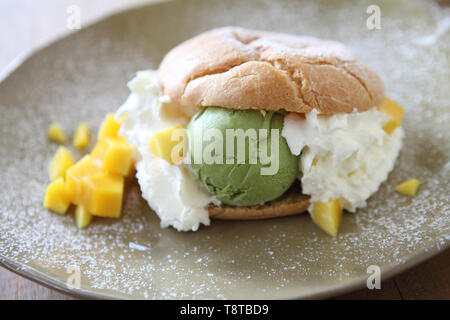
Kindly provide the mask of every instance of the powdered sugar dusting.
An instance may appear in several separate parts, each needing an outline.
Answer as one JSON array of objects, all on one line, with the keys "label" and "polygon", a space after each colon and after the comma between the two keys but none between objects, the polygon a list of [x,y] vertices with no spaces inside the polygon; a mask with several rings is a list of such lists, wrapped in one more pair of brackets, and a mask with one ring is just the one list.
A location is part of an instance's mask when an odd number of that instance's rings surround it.
[{"label": "powdered sugar dusting", "polygon": [[[322,1],[298,2],[248,1],[205,1],[193,7],[186,1],[144,8],[114,17],[56,43],[30,59],[0,86],[0,179],[3,183],[0,199],[0,258],[39,270],[65,281],[68,265],[80,265],[82,277],[82,288],[97,293],[125,297],[152,298],[263,298],[308,296],[366,276],[366,268],[373,264],[388,268],[406,263],[416,255],[446,247],[450,239],[449,203],[450,165],[450,140],[446,129],[450,120],[448,83],[450,76],[449,55],[450,35],[445,26],[450,11],[423,1],[398,1],[380,2],[382,30],[367,30],[365,23],[367,6],[378,1]],[[125,84],[137,70],[156,68],[164,53],[180,41],[206,29],[227,24],[307,35],[346,42],[358,56],[383,76],[387,94],[406,108],[404,146],[394,171],[365,209],[353,214],[345,214],[339,236],[333,239],[315,227],[306,215],[265,221],[233,222],[212,221],[212,226],[193,233],[179,233],[171,229],[161,229],[157,218],[141,197],[137,182],[128,182],[123,217],[119,220],[96,219],[86,230],[79,231],[74,224],[72,214],[62,217],[43,210],[42,203],[47,180],[46,167],[57,147],[45,141],[45,131],[51,121],[56,120],[69,132],[81,121],[86,121],[91,128],[96,128],[106,112],[116,110],[129,94]],[[411,199],[393,192],[396,184],[411,177],[417,177],[422,183],[417,196]]]}]

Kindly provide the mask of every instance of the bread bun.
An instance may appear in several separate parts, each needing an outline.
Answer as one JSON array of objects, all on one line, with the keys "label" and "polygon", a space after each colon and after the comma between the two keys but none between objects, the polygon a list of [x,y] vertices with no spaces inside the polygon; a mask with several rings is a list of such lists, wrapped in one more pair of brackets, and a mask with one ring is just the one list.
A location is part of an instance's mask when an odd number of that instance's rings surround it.
[{"label": "bread bun", "polygon": [[382,82],[380,78],[373,70],[358,62],[343,44],[332,41],[325,41],[314,38],[261,31],[249,30],[238,27],[224,27],[203,33],[178,45],[167,54],[160,65],[158,75],[162,92],[183,107],[198,108],[209,106],[217,106],[234,109],[283,110],[300,113],[307,113],[315,109],[322,114],[346,113],[355,110],[364,111],[380,104],[384,95]]},{"label": "bread bun", "polygon": [[224,205],[218,206],[210,205],[208,208],[209,216],[214,219],[227,220],[256,220],[272,218],[293,215],[301,213],[307,210],[310,204],[309,196],[303,195],[299,192],[289,192],[289,191],[279,198],[263,205],[259,205],[247,207],[237,207]]}]

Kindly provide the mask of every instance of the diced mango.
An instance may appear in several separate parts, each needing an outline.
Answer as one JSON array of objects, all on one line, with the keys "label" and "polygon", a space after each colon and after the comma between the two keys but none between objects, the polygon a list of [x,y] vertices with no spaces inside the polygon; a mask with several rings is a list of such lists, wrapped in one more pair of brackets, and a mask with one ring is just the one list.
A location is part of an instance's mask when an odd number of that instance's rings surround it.
[{"label": "diced mango", "polygon": [[103,172],[90,176],[86,181],[85,188],[86,186],[85,192],[83,192],[83,203],[85,203],[86,207],[92,215],[104,217],[117,218],[121,216],[122,203],[124,187],[124,177],[119,175],[105,172]]},{"label": "diced mango", "polygon": [[83,205],[78,205],[75,210],[75,220],[76,224],[79,229],[82,229],[88,226],[92,220],[92,216]]},{"label": "diced mango", "polygon": [[60,144],[67,142],[67,138],[61,127],[56,123],[52,123],[49,127],[48,130],[47,135],[50,140],[55,142],[58,143],[62,143]]},{"label": "diced mango", "polygon": [[118,133],[120,128],[120,123],[117,122],[114,117],[114,114],[111,113],[107,115],[107,116],[102,123],[100,128],[98,132],[98,140],[100,141],[105,137],[111,137],[113,138],[118,137]]},{"label": "diced mango", "polygon": [[130,173],[133,162],[133,149],[131,145],[123,138],[117,138],[105,137],[98,142],[96,146],[92,152],[92,157],[98,161],[98,165],[103,169],[109,172],[120,174],[126,176]]},{"label": "diced mango", "polygon": [[72,144],[74,148],[78,148],[78,149],[87,147],[89,144],[89,131],[88,126],[84,123],[80,123],[76,129],[74,135]]},{"label": "diced mango", "polygon": [[95,164],[90,155],[87,155],[80,159],[77,163],[67,170],[66,175],[66,183],[67,191],[70,197],[72,202],[76,204],[81,204],[81,200],[83,192],[83,184],[84,179],[90,175],[95,174],[102,170]]},{"label": "diced mango", "polygon": [[390,134],[398,127],[402,124],[402,121],[404,112],[403,108],[394,101],[386,97],[385,97],[382,103],[378,108],[378,110],[382,111],[389,115],[391,119],[389,121],[383,128],[388,134]]},{"label": "diced mango", "polygon": [[119,217],[121,213],[122,202],[124,186],[124,180],[123,176],[102,170],[91,156],[87,155],[81,159],[78,163],[71,167],[66,173],[66,186],[73,203],[77,205],[82,205],[93,215],[107,217]]},{"label": "diced mango", "polygon": [[63,178],[60,177],[49,184],[46,191],[44,202],[44,207],[59,214],[65,214],[67,210],[70,205],[70,198],[67,192]]},{"label": "diced mango", "polygon": [[73,157],[68,149],[63,146],[60,146],[54,156],[49,165],[48,170],[49,175],[51,182],[58,178],[64,178],[66,172],[69,168],[75,164]]},{"label": "diced mango", "polygon": [[396,191],[403,195],[412,197],[415,196],[419,187],[420,183],[417,179],[413,178],[415,179],[410,179],[396,186]]},{"label": "diced mango", "polygon": [[[124,189],[124,176],[130,175],[134,173],[133,148],[124,138],[118,136],[121,122],[125,119],[126,115],[120,120],[114,119],[114,114],[108,114],[101,126],[98,133],[98,142],[91,154],[87,155],[76,163],[68,150],[64,147],[60,147],[49,165],[49,174],[53,182],[47,187],[44,203],[45,207],[62,215],[66,212],[71,203],[77,205],[75,212],[75,222],[80,229],[86,227],[94,216],[118,218],[121,214]],[[82,148],[89,145],[89,129],[85,123],[80,123],[75,132],[72,143],[75,148]],[[51,124],[48,135],[50,139],[61,142],[68,141],[60,127],[56,124]]]},{"label": "diced mango", "polygon": [[152,135],[149,142],[149,146],[152,152],[157,156],[167,161],[171,164],[175,164],[181,161],[185,155],[186,151],[186,130],[180,126],[172,126],[174,127],[167,128],[157,132]]},{"label": "diced mango", "polygon": [[327,233],[332,236],[337,236],[338,230],[342,216],[342,209],[339,200],[330,200],[327,202],[317,202],[313,204],[313,209],[311,215],[314,222]]}]

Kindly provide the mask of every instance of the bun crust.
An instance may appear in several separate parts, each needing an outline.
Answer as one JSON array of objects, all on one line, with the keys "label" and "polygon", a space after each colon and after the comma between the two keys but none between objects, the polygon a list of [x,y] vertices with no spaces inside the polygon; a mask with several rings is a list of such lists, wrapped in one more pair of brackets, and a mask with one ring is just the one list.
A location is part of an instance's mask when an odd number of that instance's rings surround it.
[{"label": "bun crust", "polygon": [[310,204],[309,200],[309,196],[303,195],[298,192],[288,192],[279,198],[266,204],[248,207],[220,206],[216,206],[212,205],[208,207],[209,215],[212,219],[229,220],[256,220],[272,218],[293,215],[301,213],[307,210]]},{"label": "bun crust", "polygon": [[344,45],[337,42],[320,40],[315,38],[244,29],[239,27],[224,27],[203,33],[178,45],[167,54],[160,65],[158,75],[162,92],[183,107],[198,108],[209,106],[217,106],[235,109],[244,109],[283,110],[300,113],[307,113],[315,109],[322,114],[348,113],[354,110],[364,111],[380,104],[384,96],[382,80],[373,70],[358,62]]}]

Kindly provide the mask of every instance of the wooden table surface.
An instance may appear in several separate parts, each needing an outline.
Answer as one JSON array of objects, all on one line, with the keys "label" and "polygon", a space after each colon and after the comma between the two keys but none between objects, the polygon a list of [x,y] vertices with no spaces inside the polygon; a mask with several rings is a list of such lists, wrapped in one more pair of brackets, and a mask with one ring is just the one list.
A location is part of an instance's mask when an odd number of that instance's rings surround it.
[{"label": "wooden table surface", "polygon": [[[0,72],[17,56],[42,45],[55,38],[69,32],[66,22],[68,16],[67,9],[72,5],[77,5],[81,10],[81,26],[86,23],[111,12],[130,6],[153,1],[151,0],[16,0],[0,0]],[[381,290],[371,290],[365,289],[334,298],[337,299],[450,299],[450,249],[427,261],[392,279],[382,282]],[[37,284],[0,267],[0,299],[71,299],[73,298]]]}]

